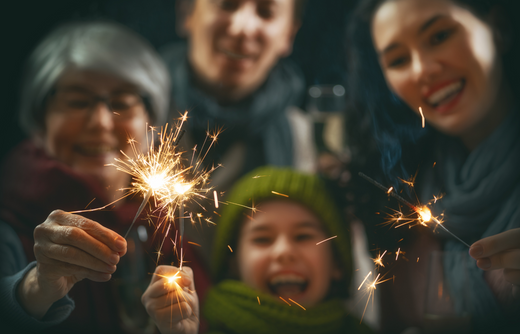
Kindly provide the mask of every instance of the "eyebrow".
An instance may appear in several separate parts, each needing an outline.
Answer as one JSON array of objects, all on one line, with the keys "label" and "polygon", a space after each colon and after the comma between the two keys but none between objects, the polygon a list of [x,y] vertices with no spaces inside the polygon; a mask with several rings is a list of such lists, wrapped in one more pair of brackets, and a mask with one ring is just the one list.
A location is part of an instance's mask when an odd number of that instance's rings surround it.
[{"label": "eyebrow", "polygon": [[[442,14],[439,14],[432,17],[422,24],[418,31],[418,35],[422,34],[425,31],[436,22],[440,19],[444,18],[447,16]],[[387,53],[399,47],[399,43],[392,43],[381,51],[379,54],[382,55]]]}]

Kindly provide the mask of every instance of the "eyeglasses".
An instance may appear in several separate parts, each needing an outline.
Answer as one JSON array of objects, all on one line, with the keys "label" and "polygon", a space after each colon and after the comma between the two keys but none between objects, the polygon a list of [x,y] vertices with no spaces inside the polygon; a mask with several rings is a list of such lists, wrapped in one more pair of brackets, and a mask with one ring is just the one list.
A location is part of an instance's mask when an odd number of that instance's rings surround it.
[{"label": "eyeglasses", "polygon": [[56,104],[56,110],[61,112],[68,117],[75,118],[85,118],[91,113],[100,102],[104,103],[112,113],[114,121],[122,121],[130,119],[145,111],[145,98],[135,92],[123,91],[114,93],[108,96],[98,96],[84,89],[68,88],[57,88],[50,95]]}]

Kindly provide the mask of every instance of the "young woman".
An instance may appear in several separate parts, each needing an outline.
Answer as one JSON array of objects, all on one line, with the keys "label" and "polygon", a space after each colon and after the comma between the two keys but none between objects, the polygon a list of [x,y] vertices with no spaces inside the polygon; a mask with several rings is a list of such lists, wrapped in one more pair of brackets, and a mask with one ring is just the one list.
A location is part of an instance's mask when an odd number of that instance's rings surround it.
[{"label": "young woman", "polygon": [[[472,316],[474,329],[485,328],[497,319],[506,320],[498,323],[507,324],[518,301],[515,297],[515,285],[520,285],[520,173],[520,116],[515,95],[519,90],[519,45],[514,40],[514,21],[507,14],[511,12],[506,1],[392,0],[371,0],[362,2],[353,17],[349,31],[351,94],[351,124],[361,126],[351,133],[357,159],[366,161],[368,148],[377,146],[381,157],[379,178],[399,188],[398,178],[408,179],[418,171],[414,190],[421,202],[426,203],[442,193],[444,197],[431,205],[435,215],[444,214],[444,225],[468,243],[473,243],[469,254],[476,259],[464,264],[453,258],[444,261],[445,275],[450,283],[454,300],[465,288],[470,291],[468,311]],[[382,293],[383,329],[396,332],[408,326],[421,325],[426,283],[426,266],[397,265],[392,269],[397,279]],[[410,231],[406,246],[410,260],[420,255],[425,261],[432,250],[467,251],[467,247],[449,236],[440,233],[432,237],[430,231]],[[467,280],[462,277],[460,268],[467,267]],[[364,135],[358,136],[360,129],[364,129]],[[370,226],[372,234],[376,227]]]}]

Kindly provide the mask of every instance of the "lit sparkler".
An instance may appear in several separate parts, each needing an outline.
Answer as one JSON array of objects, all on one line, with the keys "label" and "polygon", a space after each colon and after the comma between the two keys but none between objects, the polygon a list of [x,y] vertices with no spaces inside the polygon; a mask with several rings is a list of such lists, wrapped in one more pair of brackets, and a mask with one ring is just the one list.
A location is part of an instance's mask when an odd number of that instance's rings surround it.
[{"label": "lit sparkler", "polygon": [[418,216],[418,220],[405,217],[400,211],[398,217],[390,216],[393,218],[397,218],[395,222],[404,221],[404,223],[396,226],[396,228],[405,225],[409,224],[414,221],[418,221],[419,224],[427,226],[427,222],[428,223],[433,221],[436,225],[440,227],[456,239],[465,245],[469,248],[471,246],[450,231],[443,225],[441,220],[431,214],[431,210],[425,205],[420,205],[418,206],[411,203],[399,195],[395,191],[389,192],[387,188],[378,182],[364,174],[360,172],[359,175],[366,180],[377,187],[386,192],[393,197],[413,210]]},{"label": "lit sparkler", "polygon": [[[187,112],[185,112],[174,127],[168,128],[168,124],[158,132],[159,143],[156,148],[154,137],[155,128],[151,127],[151,140],[149,141],[147,136],[148,151],[143,153],[134,139],[128,139],[133,153],[133,158],[121,151],[125,159],[115,159],[115,163],[109,165],[132,176],[131,188],[126,188],[127,194],[143,194],[143,200],[125,237],[126,238],[133,225],[144,209],[149,200],[153,197],[157,212],[159,212],[159,222],[156,229],[166,230],[162,245],[170,230],[170,224],[176,220],[178,214],[181,248],[180,267],[182,269],[185,213],[184,208],[186,203],[193,202],[205,209],[199,201],[203,199],[208,199],[207,194],[212,188],[208,186],[210,174],[219,166],[206,169],[202,168],[202,163],[208,152],[216,141],[220,130],[212,134],[208,132],[206,140],[197,157],[196,154],[198,149],[194,148],[190,164],[186,164],[181,152],[177,149],[180,140],[184,132],[182,128],[187,119]],[[209,137],[209,144],[202,157],[201,156]]]}]

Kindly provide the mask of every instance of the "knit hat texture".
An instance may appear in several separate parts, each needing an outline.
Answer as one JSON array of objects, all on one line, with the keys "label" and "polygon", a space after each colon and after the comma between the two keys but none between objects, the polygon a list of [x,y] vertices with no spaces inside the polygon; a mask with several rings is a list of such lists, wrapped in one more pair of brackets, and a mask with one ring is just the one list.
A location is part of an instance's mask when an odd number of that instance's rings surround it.
[{"label": "knit hat texture", "polygon": [[284,168],[265,166],[256,169],[239,179],[231,190],[228,199],[229,204],[223,208],[222,213],[216,228],[216,233],[214,241],[212,268],[215,280],[219,281],[225,278],[228,271],[229,258],[231,254],[227,245],[236,245],[239,230],[241,223],[246,216],[252,214],[251,210],[246,209],[242,206],[250,207],[269,200],[290,200],[300,203],[314,213],[321,221],[327,233],[337,237],[328,242],[332,242],[339,259],[339,264],[344,274],[344,280],[348,286],[352,271],[351,241],[349,231],[335,202],[328,192],[324,183],[319,177],[315,175],[298,172],[290,168]]}]

